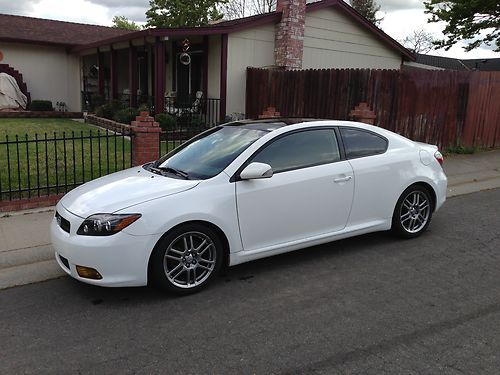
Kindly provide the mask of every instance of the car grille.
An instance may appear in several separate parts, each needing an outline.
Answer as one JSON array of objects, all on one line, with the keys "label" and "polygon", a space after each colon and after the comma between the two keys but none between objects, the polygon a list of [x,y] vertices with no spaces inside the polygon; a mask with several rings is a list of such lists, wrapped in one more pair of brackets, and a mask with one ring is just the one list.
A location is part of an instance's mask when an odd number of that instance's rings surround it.
[{"label": "car grille", "polygon": [[68,233],[70,233],[70,222],[66,219],[61,216],[57,211],[55,215],[58,224],[61,228],[62,229]]},{"label": "car grille", "polygon": [[69,265],[69,261],[64,257],[60,255],[59,254],[59,258],[60,260],[63,264],[68,270],[70,269]]}]

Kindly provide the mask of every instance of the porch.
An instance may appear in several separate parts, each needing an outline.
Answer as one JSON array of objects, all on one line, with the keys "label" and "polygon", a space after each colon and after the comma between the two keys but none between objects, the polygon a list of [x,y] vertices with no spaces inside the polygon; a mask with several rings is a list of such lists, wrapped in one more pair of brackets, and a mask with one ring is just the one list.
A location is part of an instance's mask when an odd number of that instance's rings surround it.
[{"label": "porch", "polygon": [[[134,32],[128,41],[115,42],[111,40],[101,45],[80,52],[81,60],[82,110],[91,112],[98,106],[114,100],[121,102],[123,107],[137,108],[146,106],[152,114],[166,113],[174,117],[181,123],[195,121],[210,127],[224,120],[225,112],[224,84],[221,79],[225,58],[223,45],[228,36],[220,35],[165,35],[134,38]],[[180,30],[157,30],[164,33]]]}]

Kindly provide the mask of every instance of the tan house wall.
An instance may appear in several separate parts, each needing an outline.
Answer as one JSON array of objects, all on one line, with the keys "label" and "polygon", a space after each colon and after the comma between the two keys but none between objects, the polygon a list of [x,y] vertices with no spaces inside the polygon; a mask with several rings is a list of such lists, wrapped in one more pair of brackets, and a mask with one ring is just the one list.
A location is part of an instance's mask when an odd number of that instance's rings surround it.
[{"label": "tan house wall", "polygon": [[275,24],[270,24],[230,34],[228,38],[228,58],[227,81],[227,106],[226,112],[229,116],[233,113],[245,113],[246,67],[259,67],[274,66]]},{"label": "tan house wall", "polygon": [[401,55],[383,43],[353,20],[334,9],[328,8],[307,13],[305,24],[303,69],[316,68],[361,68],[384,69],[399,69],[401,65]]},{"label": "tan house wall", "polygon": [[207,98],[220,98],[220,88],[221,50],[221,35],[216,35],[214,36],[210,36],[208,42],[208,67],[207,71],[208,77],[207,85],[208,87]]},{"label": "tan house wall", "polygon": [[68,54],[64,48],[23,44],[6,43],[2,42],[0,48],[4,56],[2,63],[8,64],[21,73],[33,100],[40,99],[51,100],[55,108],[57,102],[65,101],[69,111],[81,111],[80,84],[80,57]]}]

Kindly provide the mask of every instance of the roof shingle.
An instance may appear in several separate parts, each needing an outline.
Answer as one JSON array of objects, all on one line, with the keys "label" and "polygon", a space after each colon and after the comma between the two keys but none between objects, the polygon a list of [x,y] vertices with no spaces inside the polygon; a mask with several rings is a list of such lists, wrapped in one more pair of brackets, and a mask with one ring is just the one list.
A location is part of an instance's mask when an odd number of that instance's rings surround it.
[{"label": "roof shingle", "polygon": [[39,44],[49,44],[66,46],[70,47],[95,42],[103,39],[110,38],[130,33],[130,31],[111,27],[59,21],[29,17],[0,14],[0,40],[4,41],[21,42]]}]

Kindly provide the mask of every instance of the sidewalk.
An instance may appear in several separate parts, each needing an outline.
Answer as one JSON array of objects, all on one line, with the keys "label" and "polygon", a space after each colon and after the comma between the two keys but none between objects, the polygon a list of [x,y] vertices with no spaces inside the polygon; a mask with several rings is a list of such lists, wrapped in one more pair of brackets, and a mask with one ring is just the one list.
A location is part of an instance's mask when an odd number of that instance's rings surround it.
[{"label": "sidewalk", "polygon": [[[54,213],[54,207],[50,208],[0,214],[0,289],[42,281],[65,275],[59,268],[54,259],[54,250],[50,244],[49,231],[49,225]],[[471,155],[455,155],[445,158],[444,168],[449,180],[448,197],[495,188],[500,188],[500,149]]]}]

